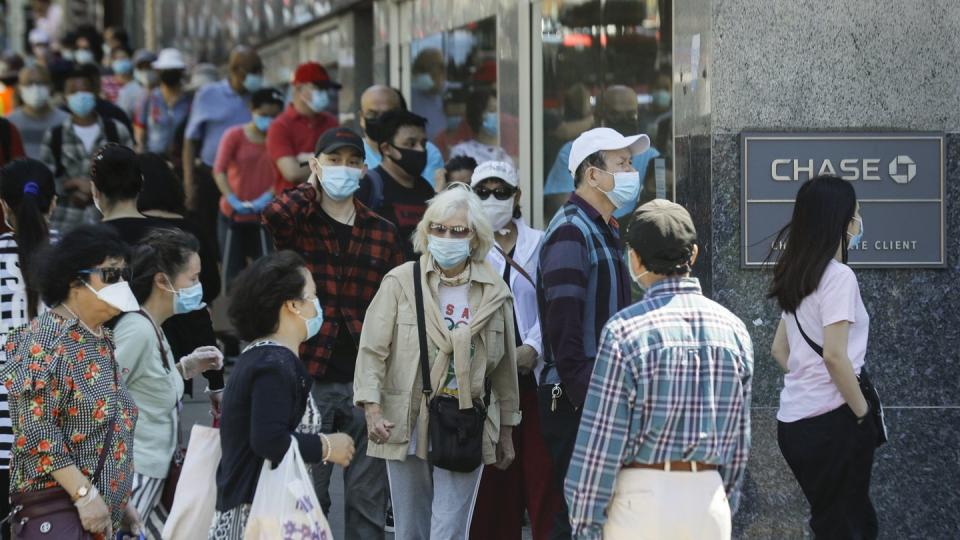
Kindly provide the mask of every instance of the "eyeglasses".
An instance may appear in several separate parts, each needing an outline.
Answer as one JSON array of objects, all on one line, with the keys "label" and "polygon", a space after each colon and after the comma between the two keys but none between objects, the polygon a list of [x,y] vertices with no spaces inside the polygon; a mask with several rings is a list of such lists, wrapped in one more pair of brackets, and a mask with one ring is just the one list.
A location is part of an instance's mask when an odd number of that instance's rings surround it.
[{"label": "eyeglasses", "polygon": [[509,186],[502,186],[492,190],[487,188],[478,186],[472,191],[482,200],[487,200],[491,194],[498,200],[503,201],[513,197],[517,190],[517,188]]},{"label": "eyeglasses", "polygon": [[450,227],[437,223],[430,223],[429,228],[430,234],[439,237],[448,237],[458,239],[468,238],[472,233],[472,231],[469,227],[459,226],[454,226]]},{"label": "eyeglasses", "polygon": [[114,284],[120,281],[131,281],[132,277],[132,270],[128,267],[104,267],[100,268],[96,268],[83,270],[77,272],[82,275],[100,274],[102,281],[106,284]]}]

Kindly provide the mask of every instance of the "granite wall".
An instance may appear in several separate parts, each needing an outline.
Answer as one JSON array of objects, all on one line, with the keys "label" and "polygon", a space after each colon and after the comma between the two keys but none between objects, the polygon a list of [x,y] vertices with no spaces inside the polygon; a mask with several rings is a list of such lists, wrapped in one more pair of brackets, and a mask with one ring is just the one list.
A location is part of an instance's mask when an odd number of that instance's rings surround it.
[{"label": "granite wall", "polygon": [[[768,352],[779,311],[764,298],[769,272],[740,269],[740,132],[747,130],[917,130],[946,132],[946,228],[948,268],[943,270],[857,270],[861,291],[871,319],[871,338],[867,362],[887,408],[891,441],[878,451],[871,492],[880,518],[882,538],[960,539],[960,239],[960,13],[960,2],[953,0],[849,0],[842,2],[783,0],[674,0],[675,60],[676,175],[678,200],[692,209],[706,254],[698,271],[711,295],[739,315],[750,327],[756,351],[753,409],[753,447],[742,508],[734,520],[737,538],[809,538],[806,524],[808,507],[777,447],[775,415],[783,376]],[[699,35],[700,51],[694,51],[694,35]]]}]

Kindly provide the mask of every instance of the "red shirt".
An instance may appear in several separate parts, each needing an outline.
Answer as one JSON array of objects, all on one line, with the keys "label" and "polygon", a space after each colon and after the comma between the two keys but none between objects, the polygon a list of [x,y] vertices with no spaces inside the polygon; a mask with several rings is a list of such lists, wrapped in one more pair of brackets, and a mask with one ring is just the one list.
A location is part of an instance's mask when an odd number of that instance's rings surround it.
[{"label": "red shirt", "polygon": [[[253,143],[246,135],[243,124],[228,129],[221,140],[214,167],[214,173],[225,173],[230,190],[242,201],[250,201],[259,197],[274,185],[274,165],[263,143]],[[224,196],[220,198],[220,211],[227,217],[232,217],[234,212]],[[237,216],[237,221],[257,222],[260,218],[255,215]]]},{"label": "red shirt", "polygon": [[331,128],[340,126],[338,120],[331,115],[321,112],[309,117],[301,114],[291,105],[272,122],[267,134],[266,145],[270,158],[274,164],[276,181],[275,191],[278,195],[284,191],[293,188],[294,184],[286,180],[276,166],[276,161],[283,157],[295,157],[302,152],[314,153],[316,142],[325,131]]}]

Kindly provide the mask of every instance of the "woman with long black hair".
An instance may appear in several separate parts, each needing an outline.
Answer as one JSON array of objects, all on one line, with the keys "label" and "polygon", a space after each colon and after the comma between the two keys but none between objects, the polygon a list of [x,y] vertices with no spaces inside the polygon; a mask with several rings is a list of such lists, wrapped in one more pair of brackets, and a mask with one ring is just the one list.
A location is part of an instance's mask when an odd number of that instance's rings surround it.
[{"label": "woman with long black hair", "polygon": [[[13,161],[0,169],[0,204],[10,231],[0,234],[0,320],[0,342],[5,342],[7,333],[34,318],[43,307],[29,271],[35,251],[49,242],[49,217],[55,203],[55,187],[53,175],[43,163],[33,159],[26,158]],[[0,520],[9,513],[9,472],[10,452],[13,436],[9,415],[0,415]],[[0,410],[6,411],[8,407],[6,388],[0,384]],[[3,538],[9,538],[9,527],[5,523],[0,531]],[[6,362],[5,348],[0,347],[0,362]]]},{"label": "woman with long black hair", "polygon": [[[772,346],[772,354],[786,373],[778,413],[778,442],[783,455],[811,506],[810,526],[817,539],[875,539],[878,534],[877,518],[868,494],[878,427],[869,417],[871,410],[857,379],[867,377],[864,367],[870,324],[854,272],[846,265],[848,249],[861,244],[864,226],[853,186],[837,176],[823,175],[804,183],[798,192],[792,218],[774,245],[787,240],[776,266],[768,297],[776,299],[783,313]],[[822,346],[822,355],[813,348]]]}]

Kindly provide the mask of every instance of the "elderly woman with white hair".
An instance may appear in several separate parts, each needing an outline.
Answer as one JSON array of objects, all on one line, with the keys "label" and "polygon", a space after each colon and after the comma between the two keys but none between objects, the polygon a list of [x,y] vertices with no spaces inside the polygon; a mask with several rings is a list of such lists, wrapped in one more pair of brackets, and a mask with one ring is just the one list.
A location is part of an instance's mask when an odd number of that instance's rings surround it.
[{"label": "elderly woman with white hair", "polygon": [[463,539],[468,537],[472,512],[484,463],[506,469],[514,459],[512,428],[520,423],[513,304],[510,289],[485,259],[494,242],[493,231],[477,197],[468,189],[449,189],[432,199],[412,241],[421,258],[400,266],[388,273],[367,311],[360,340],[353,390],[357,404],[365,407],[369,436],[368,455],[386,459],[398,540]]}]

